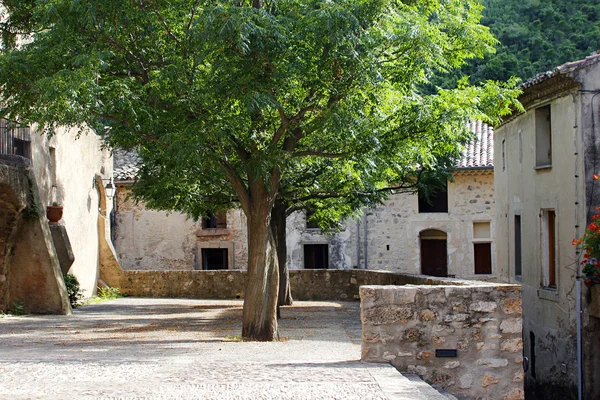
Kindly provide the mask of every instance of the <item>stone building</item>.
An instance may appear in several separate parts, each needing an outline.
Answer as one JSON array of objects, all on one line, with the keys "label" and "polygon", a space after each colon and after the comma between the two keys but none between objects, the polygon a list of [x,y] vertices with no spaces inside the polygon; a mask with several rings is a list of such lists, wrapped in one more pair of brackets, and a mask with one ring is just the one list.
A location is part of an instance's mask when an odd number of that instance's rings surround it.
[{"label": "stone building", "polygon": [[[98,281],[99,251],[99,218],[103,217],[99,209],[106,204],[103,185],[108,182],[112,174],[112,158],[109,152],[102,149],[100,139],[92,132],[84,133],[76,140],[78,132],[74,130],[61,129],[51,138],[37,133],[34,128],[19,127],[2,120],[0,124],[0,197],[4,203],[0,220],[3,225],[1,243],[2,263],[0,270],[0,309],[7,310],[14,303],[22,303],[31,312],[68,312],[69,307],[64,305],[64,284],[62,280],[62,273],[70,272],[77,277],[86,297],[95,294]],[[59,224],[49,227],[45,216],[46,206],[56,203],[63,207],[63,216]]]},{"label": "stone building", "polygon": [[[288,217],[287,230],[288,261],[290,269],[371,269],[413,273],[495,280],[502,277],[495,265],[493,174],[493,129],[478,121],[470,126],[477,138],[465,150],[454,174],[454,181],[448,183],[446,192],[438,195],[431,204],[414,194],[396,194],[378,208],[366,211],[360,221],[348,220],[342,223],[340,232],[333,235],[323,235],[317,226],[312,226],[303,213],[297,212]],[[115,244],[123,269],[160,270],[211,269],[242,269],[246,268],[247,252],[245,218],[241,210],[230,210],[226,216],[195,222],[178,213],[167,213],[150,210],[127,199],[128,188],[134,181],[139,161],[134,154],[119,152],[115,154],[115,180],[118,190],[116,206]]]},{"label": "stone building", "polygon": [[[524,354],[529,362],[524,382],[528,398],[560,399],[577,398],[578,370],[582,371],[584,399],[600,399],[599,315],[597,306],[600,294],[595,287],[591,294],[583,284],[582,294],[578,293],[576,279],[581,255],[571,241],[582,236],[600,201],[597,182],[592,176],[600,170],[597,159],[600,93],[600,55],[592,55],[586,59],[562,65],[553,70],[536,76],[522,85],[523,92],[519,99],[525,108],[525,113],[516,112],[497,129],[495,137],[495,155],[496,161],[495,186],[497,209],[496,230],[497,262],[499,269],[507,271],[510,282],[522,282]],[[577,350],[578,314],[581,314],[583,362],[579,363]],[[577,312],[579,301],[583,312]]]},{"label": "stone building", "polygon": [[437,194],[430,203],[417,194],[395,194],[377,208],[364,210],[364,215],[357,221],[346,221],[343,232],[330,238],[318,237],[318,231],[310,237],[299,223],[294,224],[296,229],[301,232],[300,240],[294,240],[294,234],[288,234],[288,245],[291,255],[290,266],[302,268],[301,253],[293,250],[315,241],[328,242],[330,256],[337,263],[329,263],[331,267],[385,270],[407,273],[491,280],[503,279],[501,271],[496,267],[495,259],[494,220],[494,198],[493,129],[480,121],[469,125],[476,138],[464,149],[453,176],[453,181],[447,182],[447,192]]}]

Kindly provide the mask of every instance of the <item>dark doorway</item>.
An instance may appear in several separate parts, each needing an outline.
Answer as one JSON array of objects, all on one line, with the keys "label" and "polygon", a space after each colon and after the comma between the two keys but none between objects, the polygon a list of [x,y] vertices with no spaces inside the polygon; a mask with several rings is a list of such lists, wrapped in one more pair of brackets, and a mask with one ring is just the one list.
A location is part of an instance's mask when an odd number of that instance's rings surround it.
[{"label": "dark doorway", "polygon": [[328,244],[304,244],[304,269],[328,269]]},{"label": "dark doorway", "polygon": [[228,269],[228,249],[214,248],[201,248],[202,264],[202,270],[219,270]]},{"label": "dark doorway", "polygon": [[447,264],[447,241],[445,232],[434,230],[428,230],[422,232],[420,236],[421,252],[421,270],[422,274],[440,277],[448,277]]},{"label": "dark doorway", "polygon": [[475,265],[475,274],[492,274],[491,255],[491,243],[474,243]]}]

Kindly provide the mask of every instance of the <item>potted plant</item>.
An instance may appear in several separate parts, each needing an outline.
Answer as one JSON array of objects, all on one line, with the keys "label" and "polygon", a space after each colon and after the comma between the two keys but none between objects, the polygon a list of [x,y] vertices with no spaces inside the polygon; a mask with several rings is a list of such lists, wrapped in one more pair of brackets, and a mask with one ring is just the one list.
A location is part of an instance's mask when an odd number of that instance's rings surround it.
[{"label": "potted plant", "polygon": [[51,206],[47,206],[46,213],[50,225],[57,225],[61,218],[62,218],[63,212],[63,206],[56,202],[53,202]]}]

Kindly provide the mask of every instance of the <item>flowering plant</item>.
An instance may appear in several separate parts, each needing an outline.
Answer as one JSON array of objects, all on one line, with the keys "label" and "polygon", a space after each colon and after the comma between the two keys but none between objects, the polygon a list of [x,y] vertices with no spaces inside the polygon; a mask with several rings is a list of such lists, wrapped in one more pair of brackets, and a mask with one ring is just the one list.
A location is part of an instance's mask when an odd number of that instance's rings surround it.
[{"label": "flowering plant", "polygon": [[[583,237],[577,240],[574,239],[572,243],[576,246],[581,246],[582,249],[585,249],[585,253],[581,262],[582,270],[582,275],[586,278],[584,281],[587,286],[591,286],[594,280],[600,280],[600,214],[592,215],[592,222],[589,224]],[[595,181],[600,179],[598,175],[594,175]],[[600,212],[600,207],[596,207],[595,210]]]}]

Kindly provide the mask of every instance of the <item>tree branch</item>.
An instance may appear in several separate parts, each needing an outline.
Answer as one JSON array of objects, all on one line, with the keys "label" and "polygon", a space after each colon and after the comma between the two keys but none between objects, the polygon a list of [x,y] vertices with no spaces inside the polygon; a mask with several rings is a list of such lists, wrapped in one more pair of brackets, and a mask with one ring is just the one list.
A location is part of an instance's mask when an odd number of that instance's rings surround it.
[{"label": "tree branch", "polygon": [[250,212],[250,198],[248,190],[244,182],[234,169],[229,163],[229,162],[223,159],[219,160],[220,165],[224,168],[226,177],[232,186],[238,197],[242,208],[248,216]]}]

